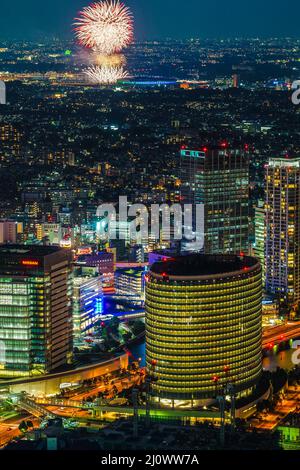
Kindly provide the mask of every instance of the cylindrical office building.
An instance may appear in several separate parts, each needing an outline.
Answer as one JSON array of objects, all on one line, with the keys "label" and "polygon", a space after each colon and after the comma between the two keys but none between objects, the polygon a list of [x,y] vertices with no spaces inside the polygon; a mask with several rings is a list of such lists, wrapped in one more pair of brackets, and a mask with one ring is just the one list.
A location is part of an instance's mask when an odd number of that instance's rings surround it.
[{"label": "cylindrical office building", "polygon": [[238,396],[250,394],[259,378],[262,370],[262,354],[261,350],[262,334],[261,302],[262,296],[261,267],[259,261],[254,258],[246,256],[218,255],[201,255],[195,254],[155,263],[147,276],[146,293],[146,355],[148,372],[156,378],[152,385],[153,395],[162,399],[179,400],[195,400],[210,399],[216,397],[216,382],[219,388],[228,383],[233,383]]}]

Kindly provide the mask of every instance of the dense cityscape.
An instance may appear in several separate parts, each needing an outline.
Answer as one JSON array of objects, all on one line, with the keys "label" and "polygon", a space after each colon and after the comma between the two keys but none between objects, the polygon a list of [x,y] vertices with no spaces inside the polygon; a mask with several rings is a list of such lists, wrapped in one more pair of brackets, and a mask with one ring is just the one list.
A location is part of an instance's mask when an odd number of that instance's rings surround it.
[{"label": "dense cityscape", "polygon": [[[300,38],[177,39],[133,40],[133,22],[128,10],[114,10],[108,2],[101,2],[91,10],[109,8],[108,14],[123,14],[130,32],[113,45],[99,34],[92,38],[82,33],[86,13],[78,20],[81,41],[51,37],[38,41],[0,39],[0,447],[2,451],[37,450],[143,451],[262,450],[300,450],[300,135],[300,108],[292,99],[296,81],[300,79]],[[125,197],[127,213],[121,213]]]}]

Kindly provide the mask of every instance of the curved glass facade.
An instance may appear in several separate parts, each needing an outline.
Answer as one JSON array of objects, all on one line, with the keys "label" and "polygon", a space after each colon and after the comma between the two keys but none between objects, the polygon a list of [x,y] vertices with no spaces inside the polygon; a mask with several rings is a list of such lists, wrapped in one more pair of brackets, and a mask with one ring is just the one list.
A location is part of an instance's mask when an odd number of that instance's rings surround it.
[{"label": "curved glass facade", "polygon": [[[262,370],[261,351],[262,330],[261,323],[262,282],[260,264],[253,258],[246,257],[238,264],[241,269],[236,269],[236,263],[233,272],[191,276],[172,275],[172,263],[158,263],[153,266],[147,279],[146,292],[146,335],[147,369],[158,379],[152,385],[154,394],[163,398],[175,399],[212,398],[216,396],[216,386],[213,381],[213,376],[217,377],[219,386],[231,381],[235,384],[237,393],[249,389],[257,382]],[[203,255],[192,255],[204,262],[213,258]],[[157,266],[168,264],[167,273],[161,273]],[[230,259],[242,260],[238,256]],[[218,264],[224,258],[218,257]]]}]

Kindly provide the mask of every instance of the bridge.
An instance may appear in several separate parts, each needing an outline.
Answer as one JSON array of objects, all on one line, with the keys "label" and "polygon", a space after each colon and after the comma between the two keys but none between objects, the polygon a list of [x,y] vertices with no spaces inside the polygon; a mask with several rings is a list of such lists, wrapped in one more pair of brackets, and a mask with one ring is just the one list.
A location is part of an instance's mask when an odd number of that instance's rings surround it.
[{"label": "bridge", "polygon": [[17,407],[21,409],[26,411],[32,415],[38,418],[52,418],[57,417],[57,415],[39,404],[38,404],[36,400],[34,401],[29,398],[28,397],[25,393],[21,393],[18,397],[16,403]]},{"label": "bridge", "polygon": [[263,333],[262,349],[265,350],[272,349],[280,344],[300,337],[300,322],[287,322],[286,324],[272,327],[266,328]]},{"label": "bridge", "polygon": [[[35,398],[35,402],[37,409],[43,409],[44,417],[56,417],[60,416],[60,413],[55,411],[48,411],[48,407],[66,408],[86,410],[92,410],[92,415],[88,417],[78,416],[74,416],[72,412],[72,418],[78,421],[90,421],[101,420],[103,412],[115,413],[120,415],[129,416],[134,416],[134,410],[132,406],[121,405],[117,406],[103,404],[89,403],[83,403],[79,401],[53,398],[49,397],[50,398]],[[150,413],[152,417],[173,419],[200,418],[214,419],[218,421],[220,418],[218,412],[209,410],[186,409],[156,408],[151,408]],[[139,417],[145,417],[146,413],[146,407],[139,405],[138,410]],[[28,408],[23,407],[28,401],[32,402],[32,400],[26,398],[26,403],[22,397],[19,402],[20,408],[26,409]]]}]

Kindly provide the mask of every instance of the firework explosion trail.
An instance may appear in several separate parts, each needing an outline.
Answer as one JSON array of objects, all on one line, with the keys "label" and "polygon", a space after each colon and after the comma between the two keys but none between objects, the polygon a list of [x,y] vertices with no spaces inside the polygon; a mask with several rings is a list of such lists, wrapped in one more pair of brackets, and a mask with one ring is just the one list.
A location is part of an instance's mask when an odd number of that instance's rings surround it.
[{"label": "firework explosion trail", "polygon": [[107,66],[92,66],[85,70],[84,72],[87,77],[92,83],[97,84],[111,84],[115,83],[119,80],[128,78],[129,76],[125,69],[121,66],[111,66],[113,67]]},{"label": "firework explosion trail", "polygon": [[85,7],[76,19],[75,26],[75,33],[81,45],[97,51],[102,54],[110,55],[114,53],[119,52],[133,42],[133,18],[129,8],[118,0],[106,0],[94,3],[89,6]]}]

